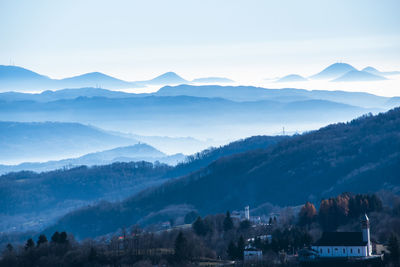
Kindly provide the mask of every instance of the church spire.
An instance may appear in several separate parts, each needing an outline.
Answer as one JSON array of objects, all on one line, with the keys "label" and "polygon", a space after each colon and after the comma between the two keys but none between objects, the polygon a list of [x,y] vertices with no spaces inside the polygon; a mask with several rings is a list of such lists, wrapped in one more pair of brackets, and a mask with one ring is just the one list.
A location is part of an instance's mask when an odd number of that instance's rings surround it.
[{"label": "church spire", "polygon": [[367,256],[371,256],[372,254],[372,248],[370,240],[370,222],[368,217],[365,213],[363,217],[362,215],[361,223],[362,233],[364,242],[367,242]]}]

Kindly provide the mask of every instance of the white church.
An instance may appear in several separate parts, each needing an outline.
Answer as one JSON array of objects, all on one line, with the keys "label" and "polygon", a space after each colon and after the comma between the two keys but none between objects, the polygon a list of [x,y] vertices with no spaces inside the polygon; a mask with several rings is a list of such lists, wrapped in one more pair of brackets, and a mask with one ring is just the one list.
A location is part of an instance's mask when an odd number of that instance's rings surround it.
[{"label": "white church", "polygon": [[361,222],[362,232],[324,232],[322,236],[312,247],[319,257],[333,257],[337,258],[344,257],[368,257],[372,256],[372,247],[370,239],[370,230],[369,219],[366,214],[365,214]]}]

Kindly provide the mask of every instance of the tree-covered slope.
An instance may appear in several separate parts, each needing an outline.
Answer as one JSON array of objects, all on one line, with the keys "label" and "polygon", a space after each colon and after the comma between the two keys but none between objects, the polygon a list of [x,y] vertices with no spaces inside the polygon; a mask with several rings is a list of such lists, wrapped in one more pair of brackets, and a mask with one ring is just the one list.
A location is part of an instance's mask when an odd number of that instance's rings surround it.
[{"label": "tree-covered slope", "polygon": [[317,201],[322,197],[334,195],[344,191],[363,192],[375,192],[381,189],[394,189],[400,187],[400,108],[374,116],[365,116],[350,122],[330,125],[319,130],[285,140],[264,150],[255,150],[219,159],[199,171],[178,179],[172,180],[158,187],[143,192],[117,205],[102,205],[75,212],[63,218],[53,229],[64,229],[75,233],[82,237],[102,234],[136,223],[140,219],[150,214],[172,206],[187,205],[203,214],[222,212],[231,209],[239,209],[246,205],[257,206],[266,202],[282,205],[292,205],[302,203],[306,200]]},{"label": "tree-covered slope", "polygon": [[129,163],[115,163],[110,165],[89,167],[83,166],[70,169],[58,170],[49,172],[37,173],[24,171],[0,176],[0,231],[5,232],[12,229],[21,230],[38,230],[56,218],[74,209],[103,200],[114,201],[121,200],[148,187],[161,184],[165,180],[164,176],[172,167],[166,165],[143,162],[131,162]]}]

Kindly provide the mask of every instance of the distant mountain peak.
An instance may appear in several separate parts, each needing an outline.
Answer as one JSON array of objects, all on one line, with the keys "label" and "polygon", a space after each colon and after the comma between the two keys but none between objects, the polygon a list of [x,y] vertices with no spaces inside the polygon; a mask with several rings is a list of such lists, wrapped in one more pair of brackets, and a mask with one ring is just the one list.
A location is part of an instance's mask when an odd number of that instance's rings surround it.
[{"label": "distant mountain peak", "polygon": [[50,78],[44,75],[39,74],[35,72],[22,67],[10,65],[0,65],[0,79],[2,80],[6,80],[19,79],[17,80],[24,79],[50,79]]},{"label": "distant mountain peak", "polygon": [[172,83],[170,84],[184,83],[188,81],[184,79],[180,76],[174,72],[167,72],[165,73],[160,75],[148,81],[148,83],[155,84],[165,84]]},{"label": "distant mountain peak", "polygon": [[79,79],[86,78],[90,78],[94,79],[103,78],[115,80],[120,80],[118,79],[100,72],[88,72],[90,73],[86,73],[79,75],[68,78],[62,79],[65,80]]},{"label": "distant mountain peak", "polygon": [[286,76],[285,76],[277,80],[276,82],[292,82],[307,81],[307,79],[299,75],[295,74],[291,74]]},{"label": "distant mountain peak", "polygon": [[331,79],[336,78],[350,71],[358,70],[351,65],[346,63],[334,63],[329,66],[317,74],[316,74],[310,77],[313,79]]},{"label": "distant mountain peak", "polygon": [[364,68],[363,67],[362,71],[373,72],[379,72],[377,69],[371,66],[368,66]]}]

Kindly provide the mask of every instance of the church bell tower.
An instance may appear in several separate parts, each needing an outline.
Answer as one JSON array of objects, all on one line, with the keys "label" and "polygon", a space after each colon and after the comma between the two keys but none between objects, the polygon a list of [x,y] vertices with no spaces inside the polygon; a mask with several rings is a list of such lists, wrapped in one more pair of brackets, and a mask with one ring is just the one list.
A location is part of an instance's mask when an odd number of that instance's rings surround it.
[{"label": "church bell tower", "polygon": [[367,256],[371,256],[372,254],[372,246],[370,240],[370,224],[368,216],[365,214],[362,218],[361,223],[363,239],[364,242],[367,242]]}]

